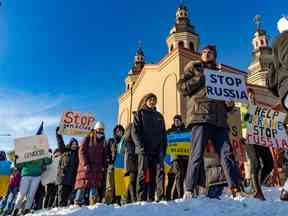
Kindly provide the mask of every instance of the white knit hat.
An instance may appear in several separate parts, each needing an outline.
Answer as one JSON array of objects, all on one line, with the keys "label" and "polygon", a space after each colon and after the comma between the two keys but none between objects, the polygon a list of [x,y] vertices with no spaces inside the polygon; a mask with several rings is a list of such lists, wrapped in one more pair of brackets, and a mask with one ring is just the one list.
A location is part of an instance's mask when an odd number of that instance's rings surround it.
[{"label": "white knit hat", "polygon": [[278,22],[277,24],[278,30],[280,33],[281,33],[288,30],[288,17],[283,16]]},{"label": "white knit hat", "polygon": [[99,121],[95,124],[94,130],[95,129],[96,130],[97,129],[101,129],[105,130],[105,126],[104,123],[103,123]]}]

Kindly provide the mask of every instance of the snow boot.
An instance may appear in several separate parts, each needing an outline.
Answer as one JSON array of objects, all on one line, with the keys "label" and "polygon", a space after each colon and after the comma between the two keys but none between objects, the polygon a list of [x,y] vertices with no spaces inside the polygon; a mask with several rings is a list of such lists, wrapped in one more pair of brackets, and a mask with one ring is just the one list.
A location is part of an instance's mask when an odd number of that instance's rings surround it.
[{"label": "snow boot", "polygon": [[30,209],[25,209],[22,211],[22,215],[25,215],[30,213]]},{"label": "snow boot", "polygon": [[280,200],[284,201],[288,201],[288,192],[286,190],[282,189],[280,196]]},{"label": "snow boot", "polygon": [[93,196],[89,199],[89,205],[95,205],[97,202],[97,198]]},{"label": "snow boot", "polygon": [[14,209],[11,216],[17,216],[19,211],[19,209]]}]

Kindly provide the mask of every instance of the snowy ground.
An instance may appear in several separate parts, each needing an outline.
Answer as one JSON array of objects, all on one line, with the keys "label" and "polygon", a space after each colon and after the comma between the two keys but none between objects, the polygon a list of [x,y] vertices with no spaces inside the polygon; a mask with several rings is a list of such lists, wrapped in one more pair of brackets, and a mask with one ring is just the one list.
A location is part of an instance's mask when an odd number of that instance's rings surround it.
[{"label": "snowy ground", "polygon": [[73,207],[67,208],[56,208],[49,211],[42,211],[32,214],[35,215],[58,215],[81,216],[90,216],[94,215],[99,216],[288,216],[288,202],[284,202],[280,201],[279,196],[280,192],[278,188],[265,188],[266,201],[260,201],[253,198],[247,197],[235,200],[228,194],[224,194],[221,198],[221,200],[212,200],[205,197],[201,197],[188,201],[177,200],[171,202],[149,203],[142,202],[133,204],[126,205],[121,207],[117,206],[107,206],[103,204],[99,204],[90,207],[74,208]]}]

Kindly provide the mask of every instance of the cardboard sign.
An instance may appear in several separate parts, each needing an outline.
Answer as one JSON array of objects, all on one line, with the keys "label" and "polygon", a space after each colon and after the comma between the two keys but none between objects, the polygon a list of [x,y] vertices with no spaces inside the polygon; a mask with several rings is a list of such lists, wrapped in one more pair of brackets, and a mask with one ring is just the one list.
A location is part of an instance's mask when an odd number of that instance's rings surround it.
[{"label": "cardboard sign", "polygon": [[94,115],[90,113],[70,112],[65,112],[62,117],[61,119],[60,126],[60,130],[61,134],[65,135],[76,136],[85,136],[89,134],[89,133],[94,127],[96,123],[96,119]]},{"label": "cardboard sign", "polygon": [[241,117],[240,108],[236,107],[235,107],[232,111],[228,113],[228,117],[227,121],[229,126],[230,131],[229,135],[231,146],[232,144],[233,151],[236,161],[246,161],[245,151],[240,141],[242,137],[241,122]]},{"label": "cardboard sign", "polygon": [[51,164],[47,166],[45,172],[42,173],[41,178],[41,182],[43,186],[44,186],[51,183],[56,183],[57,177],[57,172],[60,160],[60,157],[56,157],[58,158],[54,158]]},{"label": "cardboard sign", "polygon": [[228,101],[235,101],[244,103],[248,103],[247,91],[246,86],[245,78],[243,75],[231,73],[229,72],[222,72],[210,70],[206,70],[205,73],[205,81],[207,89],[208,98],[217,100]]},{"label": "cardboard sign", "polygon": [[247,143],[252,144],[262,145],[267,147],[278,148],[288,148],[288,138],[284,126],[284,122],[286,114],[281,112],[275,111],[271,109],[253,105],[250,105],[249,110],[249,114],[250,114],[248,122],[247,135]]},{"label": "cardboard sign", "polygon": [[43,159],[44,158],[49,157],[48,146],[48,137],[45,135],[35,135],[37,136],[32,136],[20,138],[15,139],[15,154],[18,156],[17,163],[27,162],[35,160]]}]

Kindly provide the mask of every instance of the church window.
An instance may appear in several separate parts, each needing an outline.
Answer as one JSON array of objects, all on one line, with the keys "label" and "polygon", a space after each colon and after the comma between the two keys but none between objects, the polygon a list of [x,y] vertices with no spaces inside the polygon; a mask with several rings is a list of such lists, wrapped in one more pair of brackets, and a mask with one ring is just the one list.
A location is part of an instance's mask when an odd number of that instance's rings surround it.
[{"label": "church window", "polygon": [[184,48],[184,42],[183,41],[179,41],[178,44],[178,48]]},{"label": "church window", "polygon": [[190,50],[195,51],[194,49],[194,45],[193,42],[190,42],[189,45]]},{"label": "church window", "polygon": [[174,48],[173,45],[171,45],[170,49],[170,53]]}]

